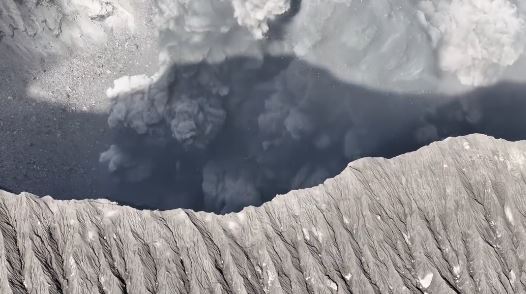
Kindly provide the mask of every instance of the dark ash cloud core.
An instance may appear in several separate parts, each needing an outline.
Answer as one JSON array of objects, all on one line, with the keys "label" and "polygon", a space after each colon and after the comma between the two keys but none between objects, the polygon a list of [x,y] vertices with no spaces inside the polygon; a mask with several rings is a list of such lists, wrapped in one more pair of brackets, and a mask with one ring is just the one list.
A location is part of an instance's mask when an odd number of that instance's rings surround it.
[{"label": "dark ash cloud core", "polygon": [[[142,206],[168,208],[181,207],[225,213],[238,210],[248,205],[257,205],[291,189],[314,186],[339,173],[349,161],[365,156],[379,156],[390,157],[413,150],[432,141],[450,136],[479,132],[509,139],[526,138],[526,118],[522,115],[526,109],[525,86],[518,84],[504,83],[479,89],[454,96],[431,94],[404,94],[379,91],[341,81],[325,70],[290,56],[264,57],[263,67],[252,67],[258,60],[247,58],[232,58],[217,64],[200,63],[175,66],[166,72],[175,80],[165,86],[184,84],[186,78],[193,84],[201,72],[220,73],[218,83],[231,85],[228,94],[207,97],[219,110],[224,114],[213,131],[208,133],[199,128],[199,122],[206,122],[206,117],[194,124],[195,116],[187,116],[179,121],[184,125],[188,119],[196,130],[182,139],[173,135],[173,123],[164,118],[150,125],[141,134],[121,123],[116,133],[115,143],[120,161],[116,166],[114,175],[119,181],[114,194]],[[181,94],[170,90],[167,105]],[[206,113],[206,106],[198,103],[197,110]],[[280,83],[267,83],[279,77]],[[203,89],[197,89],[197,96],[202,95]]]}]

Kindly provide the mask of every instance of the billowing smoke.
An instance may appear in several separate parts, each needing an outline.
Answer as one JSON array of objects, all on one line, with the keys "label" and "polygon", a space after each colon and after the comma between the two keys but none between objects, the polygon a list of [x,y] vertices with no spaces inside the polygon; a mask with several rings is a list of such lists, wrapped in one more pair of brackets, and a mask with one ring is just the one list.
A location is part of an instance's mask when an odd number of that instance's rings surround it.
[{"label": "billowing smoke", "polygon": [[427,30],[433,46],[438,49],[439,65],[442,70],[454,73],[463,84],[474,85],[479,85],[497,80],[505,68],[515,63],[524,50],[525,22],[523,18],[519,16],[516,2],[507,0],[454,0],[452,1],[422,1],[419,6],[421,10],[419,16],[422,23]]},{"label": "billowing smoke", "polygon": [[[316,185],[339,172],[349,161],[364,156],[375,155],[392,156],[453,133],[448,124],[477,124],[484,120],[486,113],[469,108],[453,119],[441,120],[439,114],[465,97],[476,85],[491,88],[495,82],[513,78],[525,68],[521,65],[526,31],[525,12],[512,0],[369,1],[333,0],[302,1],[286,0],[157,0],[159,36],[161,47],[159,72],[153,76],[126,76],[117,80],[107,94],[112,104],[108,122],[117,132],[114,144],[100,158],[120,180],[121,192],[161,199],[143,202],[166,207],[187,207],[222,212],[234,211],[248,205],[256,205],[288,190]],[[483,90],[469,94],[482,97]]]}]

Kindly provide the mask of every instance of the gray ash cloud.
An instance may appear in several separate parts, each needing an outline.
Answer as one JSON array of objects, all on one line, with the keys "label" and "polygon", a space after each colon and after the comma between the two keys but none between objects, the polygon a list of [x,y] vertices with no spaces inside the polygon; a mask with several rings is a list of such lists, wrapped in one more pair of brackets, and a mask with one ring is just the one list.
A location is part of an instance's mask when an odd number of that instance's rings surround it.
[{"label": "gray ash cloud", "polygon": [[[225,213],[261,203],[289,190],[316,185],[341,171],[349,161],[365,156],[393,156],[446,136],[477,132],[520,138],[525,134],[519,109],[525,110],[521,84],[494,84],[522,71],[521,62],[524,25],[523,13],[514,1],[502,0],[503,14],[490,18],[484,16],[485,6],[460,5],[474,15],[456,31],[451,30],[462,17],[454,13],[455,3],[411,5],[402,1],[398,11],[385,2],[316,1],[291,4],[287,1],[196,1],[191,3],[159,0],[158,24],[161,47],[161,68],[155,76],[122,77],[108,93],[112,105],[108,122],[116,131],[115,144],[100,156],[119,181],[115,193],[137,198],[137,203],[161,208],[184,207]],[[484,41],[488,48],[501,48],[491,54],[485,51],[460,50],[458,35],[478,25],[483,27],[464,44],[469,47]],[[503,33],[493,25],[505,20],[509,30]],[[461,53],[464,62],[457,63],[450,57]],[[380,19],[384,13],[392,14],[392,18]],[[493,111],[494,106],[503,113]]]},{"label": "gray ash cloud", "polygon": [[[237,68],[235,77],[220,75],[225,79],[239,79],[234,84],[243,86],[218,99],[217,106],[226,118],[217,121],[216,132],[193,132],[193,136],[182,138],[175,136],[170,118],[148,125],[145,132],[138,133],[134,128],[119,126],[115,140],[118,156],[109,157],[116,161],[113,172],[121,181],[116,187],[115,193],[134,198],[133,202],[152,207],[183,207],[220,212],[236,211],[247,205],[257,205],[291,189],[314,186],[339,173],[349,161],[365,156],[393,156],[413,150],[432,141],[449,136],[480,132],[511,139],[526,138],[526,119],[521,115],[526,109],[525,87],[519,84],[498,84],[456,96],[400,94],[378,91],[340,81],[326,71],[288,56],[265,61],[269,68],[239,72],[255,60],[244,58],[233,59],[226,63],[214,65],[207,64],[187,65],[183,69],[196,74],[201,70],[221,71],[220,67]],[[299,96],[288,90],[280,90],[278,95],[267,87],[258,85],[270,77],[282,74],[283,65],[296,62],[294,75],[300,75],[310,83],[296,86],[302,91]],[[193,116],[187,116],[192,123]]]}]

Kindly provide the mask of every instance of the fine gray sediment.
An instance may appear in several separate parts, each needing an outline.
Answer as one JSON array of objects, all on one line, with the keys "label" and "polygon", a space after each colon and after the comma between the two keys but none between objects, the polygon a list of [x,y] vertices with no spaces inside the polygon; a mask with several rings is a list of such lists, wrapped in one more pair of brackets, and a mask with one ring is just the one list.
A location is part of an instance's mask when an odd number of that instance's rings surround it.
[{"label": "fine gray sediment", "polygon": [[314,188],[293,191],[259,207],[247,207],[242,212],[219,216],[214,214],[179,209],[168,211],[141,211],[102,200],[61,201],[24,194],[18,196],[0,191],[0,293],[347,293],[524,293],[526,280],[524,264],[526,239],[526,142],[508,142],[481,135],[472,135],[438,142],[414,152],[391,159],[367,158],[353,162],[339,175]]}]

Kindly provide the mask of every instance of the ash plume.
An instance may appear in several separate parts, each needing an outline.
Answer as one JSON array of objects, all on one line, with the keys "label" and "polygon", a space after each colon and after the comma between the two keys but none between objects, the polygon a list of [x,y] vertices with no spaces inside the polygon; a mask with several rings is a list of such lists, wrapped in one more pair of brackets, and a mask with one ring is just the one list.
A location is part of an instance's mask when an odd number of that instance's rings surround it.
[{"label": "ash plume", "polygon": [[[517,78],[515,73],[522,71],[526,15],[518,3],[510,0],[490,1],[420,1],[417,5],[409,1],[360,1],[328,0],[292,2],[284,0],[216,1],[202,0],[188,1],[158,0],[157,22],[161,47],[159,72],[153,76],[126,76],[118,79],[107,93],[112,105],[108,120],[110,126],[116,129],[115,144],[99,157],[118,178],[120,193],[159,198],[142,201],[165,207],[187,207],[225,213],[266,201],[279,192],[321,184],[325,178],[336,175],[349,161],[365,156],[391,156],[411,150],[436,139],[470,129],[483,130],[493,114],[485,106],[487,95],[500,87],[498,82]],[[444,109],[457,104],[468,105],[454,118],[443,114]],[[514,99],[521,86],[496,99]],[[520,98],[515,107],[525,106]]]}]

